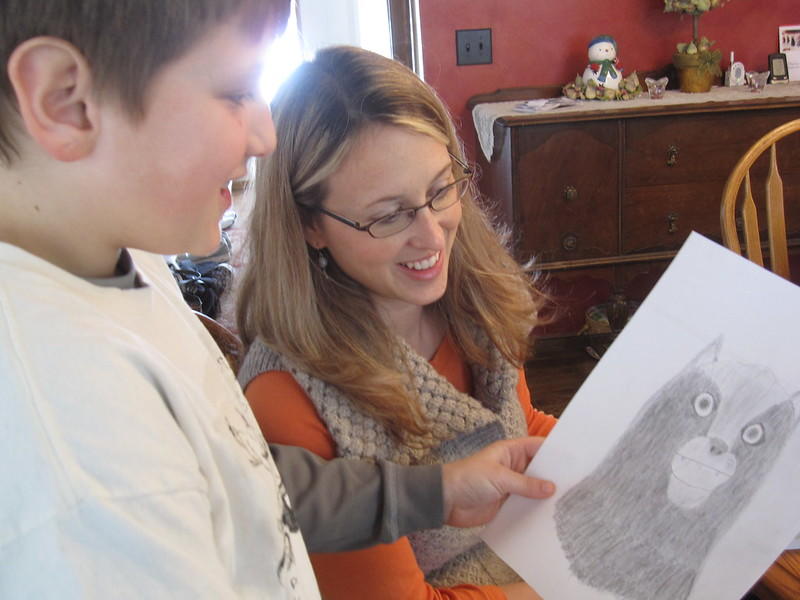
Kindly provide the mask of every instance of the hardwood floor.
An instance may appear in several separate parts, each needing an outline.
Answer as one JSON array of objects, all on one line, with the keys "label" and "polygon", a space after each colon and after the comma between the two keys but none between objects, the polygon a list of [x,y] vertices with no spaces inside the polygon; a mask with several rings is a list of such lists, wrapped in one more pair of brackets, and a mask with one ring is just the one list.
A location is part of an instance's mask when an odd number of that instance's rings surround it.
[{"label": "hardwood floor", "polygon": [[535,358],[527,363],[525,369],[527,382],[531,392],[532,401],[535,408],[553,415],[559,417],[564,409],[598,361],[590,356],[583,348],[576,348],[553,357]]}]

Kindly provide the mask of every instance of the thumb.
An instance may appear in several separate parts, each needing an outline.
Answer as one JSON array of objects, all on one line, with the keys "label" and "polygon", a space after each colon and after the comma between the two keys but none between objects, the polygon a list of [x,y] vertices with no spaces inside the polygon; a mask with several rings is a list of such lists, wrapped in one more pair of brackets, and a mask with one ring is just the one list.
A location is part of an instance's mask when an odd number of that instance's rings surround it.
[{"label": "thumb", "polygon": [[555,492],[555,486],[553,482],[533,477],[508,469],[498,484],[504,494],[513,494],[534,499],[541,499],[549,497]]}]

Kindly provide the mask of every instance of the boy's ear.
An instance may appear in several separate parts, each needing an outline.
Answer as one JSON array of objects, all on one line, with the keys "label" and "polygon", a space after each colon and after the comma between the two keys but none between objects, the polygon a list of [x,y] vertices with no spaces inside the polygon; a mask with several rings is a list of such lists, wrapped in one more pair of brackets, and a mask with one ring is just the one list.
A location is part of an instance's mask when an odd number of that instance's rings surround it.
[{"label": "boy's ear", "polygon": [[9,59],[7,67],[8,76],[16,94],[22,120],[30,136],[53,158],[63,161],[74,161],[86,156],[93,148],[97,134],[98,123],[92,91],[91,69],[82,54],[71,44],[61,39],[49,37],[36,37],[25,41],[16,48]]}]

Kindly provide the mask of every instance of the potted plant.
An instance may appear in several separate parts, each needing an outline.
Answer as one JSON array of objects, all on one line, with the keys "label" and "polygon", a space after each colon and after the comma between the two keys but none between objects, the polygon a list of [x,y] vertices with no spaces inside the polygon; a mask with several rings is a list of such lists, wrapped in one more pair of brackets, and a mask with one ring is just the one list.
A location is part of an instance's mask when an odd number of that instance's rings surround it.
[{"label": "potted plant", "polygon": [[720,63],[721,57],[721,50],[711,48],[715,42],[699,36],[699,21],[702,14],[725,4],[725,0],[664,0],[664,12],[677,12],[691,15],[693,27],[693,37],[690,42],[677,44],[677,51],[673,56],[673,63],[677,70],[681,91],[688,92],[707,92],[711,87],[716,77],[721,75]]}]

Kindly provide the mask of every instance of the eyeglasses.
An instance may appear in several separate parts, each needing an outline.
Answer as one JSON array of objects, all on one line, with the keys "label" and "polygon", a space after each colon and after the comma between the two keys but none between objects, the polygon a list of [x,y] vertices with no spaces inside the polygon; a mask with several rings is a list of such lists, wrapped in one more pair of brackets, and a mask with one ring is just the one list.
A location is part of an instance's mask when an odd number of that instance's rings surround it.
[{"label": "eyeglasses", "polygon": [[464,175],[441,188],[424,204],[418,207],[399,210],[379,218],[369,223],[363,224],[357,221],[351,220],[330,211],[320,206],[309,207],[360,231],[365,231],[374,238],[384,238],[403,231],[412,224],[418,211],[426,207],[435,212],[439,212],[449,208],[459,202],[468,189],[472,179],[473,169],[455,156],[451,154],[452,160],[464,171]]}]

